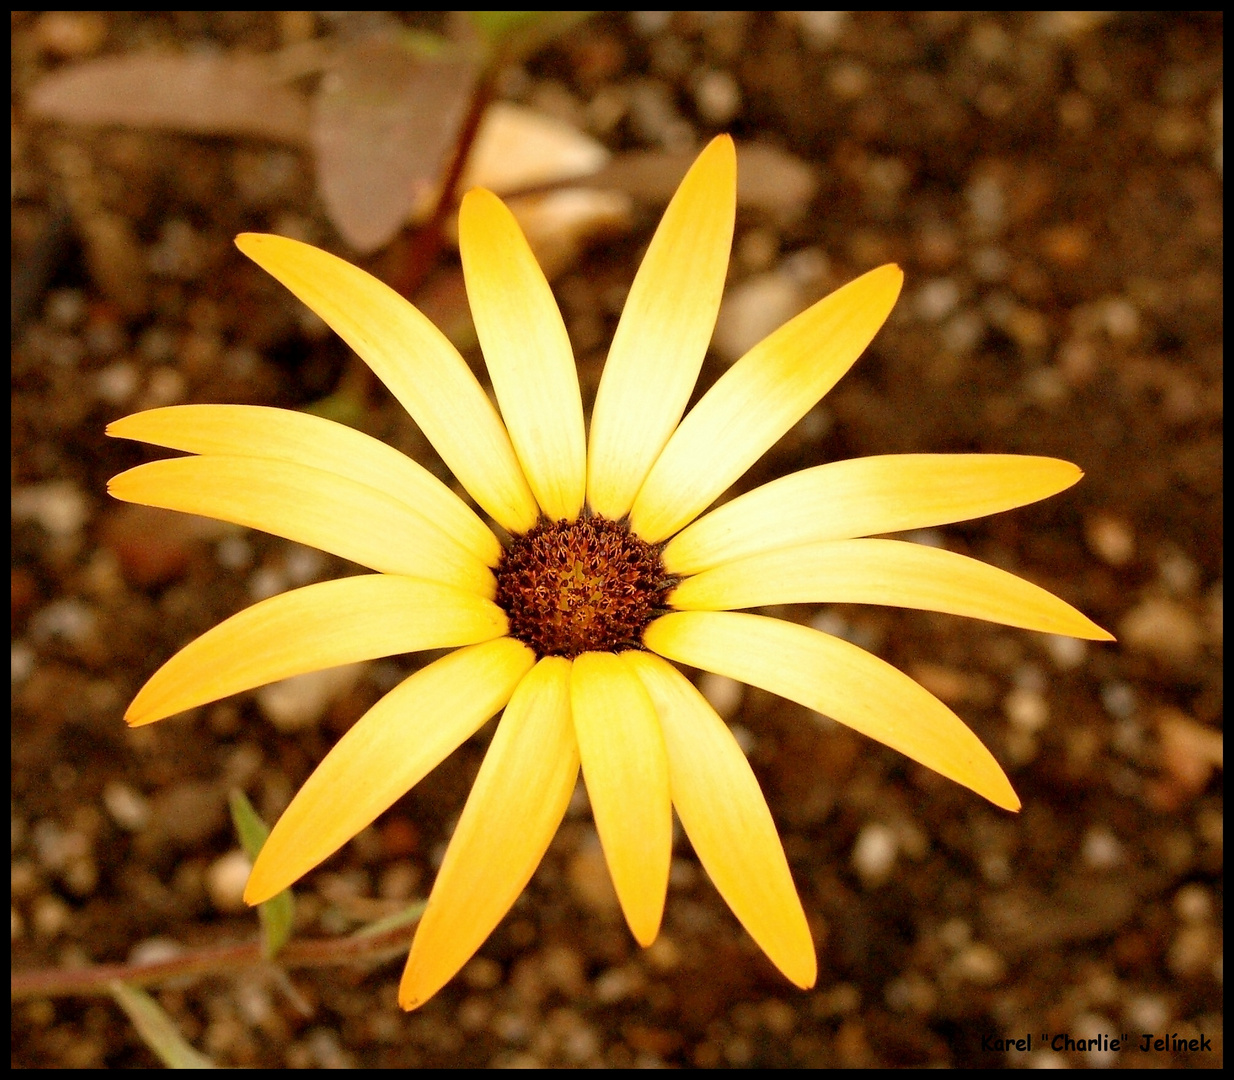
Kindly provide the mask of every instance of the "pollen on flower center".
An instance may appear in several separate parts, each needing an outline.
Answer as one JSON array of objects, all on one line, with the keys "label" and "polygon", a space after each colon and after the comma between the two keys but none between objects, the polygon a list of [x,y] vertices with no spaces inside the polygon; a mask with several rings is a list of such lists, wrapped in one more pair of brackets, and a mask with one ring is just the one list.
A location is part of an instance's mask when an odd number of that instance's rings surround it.
[{"label": "pollen on flower center", "polygon": [[511,635],[533,649],[539,657],[558,656],[572,658],[589,651],[619,652],[640,647],[643,628],[666,607],[665,598],[677,580],[666,574],[657,549],[634,535],[625,523],[591,515],[574,521],[541,522],[511,543],[497,565],[497,602],[508,614]]}]

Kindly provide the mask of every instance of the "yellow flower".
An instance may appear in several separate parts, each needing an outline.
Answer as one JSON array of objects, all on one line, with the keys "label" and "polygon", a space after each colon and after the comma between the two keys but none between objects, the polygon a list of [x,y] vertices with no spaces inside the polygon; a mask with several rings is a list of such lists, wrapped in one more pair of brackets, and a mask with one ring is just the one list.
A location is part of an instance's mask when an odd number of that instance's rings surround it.
[{"label": "yellow flower", "polygon": [[299,588],[253,605],[186,646],[142,687],[125,718],[139,725],[291,675],[414,650],[456,648],[406,679],[363,716],[318,766],[275,826],[247,884],[249,903],[266,901],[341,848],[486,722],[504,710],[439,871],[401,982],[400,1004],[413,1009],[441,988],[471,957],[524,889],[561,822],[581,768],[604,853],[629,928],[644,947],[657,936],[668,884],[673,808],[711,880],[752,937],[792,983],[809,988],[817,976],[812,938],[764,797],[731,732],[672,661],[733,677],[834,717],[1010,810],[1020,804],[996,760],[948,708],[899,671],[848,642],[804,626],[734,610],[781,603],[862,602],[923,608],[1097,640],[1110,636],[1061,600],[1011,575],[952,552],[869,536],[959,521],[1027,504],[1070,487],[1081,471],[1057,459],[996,455],[894,455],[825,464],[787,476],[703,512],[839,380],[881,327],[902,288],[897,266],[874,269],[803,312],[736,362],[682,419],[716,322],[733,234],[736,166],[732,140],[721,136],[700,155],[667,209],[631,289],[599,386],[588,433],[567,331],[547,283],[510,212],[487,190],[469,192],[461,206],[460,246],[468,296],[501,415],[455,349],[411,304],[361,270],[311,246],[275,236],[241,235],[238,247],[322,317],[383,379],[502,537],[424,468],[369,436],[308,414],[238,405],[155,409],[112,423],[109,433],[191,453],[117,475],[109,488],[118,499],[221,518],[321,548],[377,572]]}]

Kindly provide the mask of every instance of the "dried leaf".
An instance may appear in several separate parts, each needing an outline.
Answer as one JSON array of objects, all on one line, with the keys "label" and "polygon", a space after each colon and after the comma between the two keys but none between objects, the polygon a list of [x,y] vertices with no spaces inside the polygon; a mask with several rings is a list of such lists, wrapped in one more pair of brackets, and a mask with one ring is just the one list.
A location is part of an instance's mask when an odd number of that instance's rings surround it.
[{"label": "dried leaf", "polygon": [[632,200],[623,192],[580,187],[512,197],[506,202],[523,231],[546,277],[553,280],[575,265],[587,245],[600,237],[616,235],[628,230],[632,217]]},{"label": "dried leaf", "polygon": [[[791,220],[807,209],[818,187],[818,178],[812,166],[789,153],[764,144],[744,144],[738,146],[738,202],[740,206],[773,214],[784,220]],[[617,156],[602,170],[589,180],[591,186],[616,188],[648,202],[668,202],[695,157],[692,153],[681,154],[659,151],[636,151]]]},{"label": "dried leaf", "polygon": [[357,251],[366,254],[384,245],[406,221],[418,198],[437,183],[447,153],[457,136],[479,69],[471,58],[453,49],[433,57],[416,54],[398,40],[376,36],[339,49],[333,68],[323,79],[313,108],[312,141],[316,154],[318,182],[329,216],[345,240]]},{"label": "dried leaf", "polygon": [[[604,168],[612,155],[602,144],[567,123],[525,106],[497,101],[488,107],[478,127],[458,189],[462,192],[474,187],[483,187],[507,199],[517,194],[538,191],[589,177]],[[415,224],[427,220],[436,203],[440,188],[436,187],[423,194],[412,211],[411,219]]]},{"label": "dried leaf", "polygon": [[502,195],[583,178],[596,173],[607,164],[611,156],[603,145],[566,122],[528,108],[503,102],[494,102],[486,112],[470,154],[461,187],[482,186]]},{"label": "dried leaf", "polygon": [[35,84],[26,103],[33,117],[72,123],[170,130],[199,134],[253,137],[302,145],[308,140],[309,106],[303,95],[276,80],[267,59],[250,55],[140,53],[100,58],[58,70]]}]

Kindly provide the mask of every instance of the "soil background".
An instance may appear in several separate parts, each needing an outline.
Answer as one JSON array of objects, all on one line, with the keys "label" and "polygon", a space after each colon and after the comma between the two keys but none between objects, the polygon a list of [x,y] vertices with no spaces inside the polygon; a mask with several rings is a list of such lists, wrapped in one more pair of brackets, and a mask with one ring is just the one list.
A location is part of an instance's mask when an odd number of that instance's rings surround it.
[{"label": "soil background", "polygon": [[[578,25],[501,78],[500,94],[567,119],[615,151],[687,156],[718,131],[783,153],[813,179],[804,205],[742,204],[729,283],[726,342],[888,260],[905,268],[906,290],[886,327],[840,385],[749,473],[742,488],[823,461],[880,453],[972,451],[1047,454],[1079,463],[1086,479],[1045,503],[924,536],[1023,575],[1063,597],[1119,636],[1117,645],[1076,643],[955,618],[871,607],[777,611],[855,640],[919,679],[969,722],[1007,770],[1025,806],[1012,816],[849,731],[770,695],[709,678],[701,684],[743,739],[779,827],[820,952],[819,985],[808,994],[789,987],[745,936],[679,838],[661,941],[642,952],[618,916],[581,794],[529,888],[469,967],[418,1013],[403,1015],[394,1000],[402,956],[371,969],[253,970],[159,986],[152,991],[194,1045],[227,1067],[667,1066],[671,1067],[1030,1066],[1220,1067],[1222,1063],[1222,19],[1216,15],[735,13],[605,13]],[[301,13],[14,13],[12,74],[14,339],[11,450],[13,501],[12,949],[14,970],[112,962],[255,938],[257,919],[235,907],[237,864],[225,793],[239,786],[271,821],[343,730],[423,657],[376,663],[290,702],[254,693],[132,732],[121,713],[143,681],[185,642],[259,597],[351,568],[281,540],[109,501],[106,478],[153,455],[103,436],[107,421],[156,404],[221,401],[287,406],[360,401],[355,424],[432,464],[426,441],[331,335],[230,245],[239,230],[292,232],[349,255],[322,211],[307,153],[264,141],[34,122],[24,104],[39,77],[85,58],[149,49],[271,51],[344,33],[344,25]],[[336,935],[425,896],[492,724],[297,889],[300,937]],[[555,279],[589,402],[625,290],[663,205],[636,192],[628,222],[566,264]],[[19,1068],[155,1067],[157,1062],[110,999],[68,997],[15,1003],[11,1064]],[[415,300],[444,323],[462,316],[457,260],[449,251]],[[1202,1049],[1140,1048],[1144,1034],[1206,1040]],[[1130,1045],[1074,1050],[1054,1038],[1131,1037]],[[716,341],[700,390],[730,361]],[[365,264],[382,274],[407,240]],[[1028,1053],[995,1042],[1033,1036]]]}]

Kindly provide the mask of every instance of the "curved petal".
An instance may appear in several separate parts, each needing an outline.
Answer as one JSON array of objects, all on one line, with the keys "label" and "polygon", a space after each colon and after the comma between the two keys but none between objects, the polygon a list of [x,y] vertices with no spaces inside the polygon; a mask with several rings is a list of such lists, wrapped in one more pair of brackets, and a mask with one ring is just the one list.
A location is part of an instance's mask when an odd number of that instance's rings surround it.
[{"label": "curved petal", "polygon": [[1112,636],[1056,596],[1010,573],[956,553],[903,541],[874,539],[856,539],[816,543],[766,552],[719,566],[683,581],[668,598],[677,610],[721,610],[793,603],[866,603],[919,609],[972,617],[1027,629],[1096,640],[1113,640]]},{"label": "curved petal", "polygon": [[637,496],[631,511],[631,528],[648,542],[664,540],[692,520],[749,468],[846,373],[886,320],[902,286],[903,274],[897,266],[888,265],[869,272],[826,297],[767,337],[730,368],[690,411],[670,439]]},{"label": "curved petal", "polygon": [[405,1009],[413,1009],[427,1000],[459,971],[498,924],[530,880],[562,820],[578,779],[579,755],[571,722],[569,698],[570,660],[548,656],[535,665],[518,686],[498,726],[452,838],[415,936],[399,989],[399,1003]]},{"label": "curved petal", "polygon": [[703,697],[674,667],[653,654],[632,652],[622,655],[637,673],[651,697],[661,724],[668,758],[672,799],[685,831],[710,879],[751,937],[790,981],[806,990],[814,985],[818,971],[812,937],[771,815],[754,774],[730,730]]},{"label": "curved petal", "polygon": [[505,613],[491,602],[466,591],[421,580],[389,575],[363,575],[309,585],[259,602],[212,628],[175,654],[145,683],[124,716],[132,726],[141,726],[194,707],[274,681],[334,666],[426,649],[467,645],[503,636],[508,628]]},{"label": "curved petal", "polygon": [[281,460],[315,468],[381,490],[437,524],[484,564],[495,567],[503,549],[494,535],[464,501],[418,463],[388,445],[357,430],[311,414],[259,406],[207,404],[165,407],[131,415],[107,425],[107,434],[197,454]]},{"label": "curved petal", "polygon": [[245,891],[246,902],[256,905],[275,895],[339,849],[417,783],[504,706],[535,660],[530,650],[508,637],[455,651],[410,676],[359,719],[316,768],[276,824],[257,859]]},{"label": "curved petal", "polygon": [[254,528],[326,551],[383,573],[420,577],[465,589],[488,598],[495,596],[495,581],[490,569],[422,514],[381,491],[340,476],[302,465],[268,459],[213,456],[170,459],[148,463],[111,478],[107,491],[120,500],[206,516]]},{"label": "curved petal", "polygon": [[315,247],[285,238],[261,234],[243,234],[236,239],[237,247],[321,317],[370,367],[413,418],[456,477],[484,511],[508,531],[519,534],[534,526],[539,513],[500,418],[474,375],[450,342],[412,305],[393,290],[359,268]]},{"label": "curved petal", "polygon": [[918,684],[882,660],[845,641],[803,626],[756,615],[727,612],[682,612],[665,615],[648,626],[644,634],[645,645],[668,659],[743,681],[802,704],[879,741],[948,778],[967,787],[1004,809],[1017,810],[1021,805],[1005,775],[990,753],[956,715]]},{"label": "curved petal", "polygon": [[736,497],[685,528],[666,545],[663,556],[667,569],[676,574],[695,573],[750,554],[819,541],[844,539],[929,527],[975,518],[1027,505],[1067,489],[1082,477],[1081,469],[1067,462],[1045,457],[992,454],[912,454],[874,456],[835,462],[795,472]]},{"label": "curved petal", "polygon": [[585,492],[586,466],[583,412],[575,362],[565,326],[547,281],[512,214],[493,193],[477,188],[465,195],[460,209],[459,242],[467,292],[477,333],[501,411],[520,463],[541,508],[549,518],[574,520],[582,509]]},{"label": "curved petal", "polygon": [[617,521],[628,512],[639,489],[681,417],[691,395],[713,331],[723,291],[733,234],[736,202],[736,154],[730,137],[718,136],[704,150],[685,177],[669,205],[638,270],[613,339],[597,393],[591,421],[588,454],[588,502],[595,512]]},{"label": "curved petal", "polygon": [[665,901],[672,848],[672,818],[667,756],[656,711],[640,679],[626,662],[627,654],[586,653],[575,659],[571,680],[571,702],[584,777],[604,855],[629,927],[640,944],[647,947],[657,937]]}]

